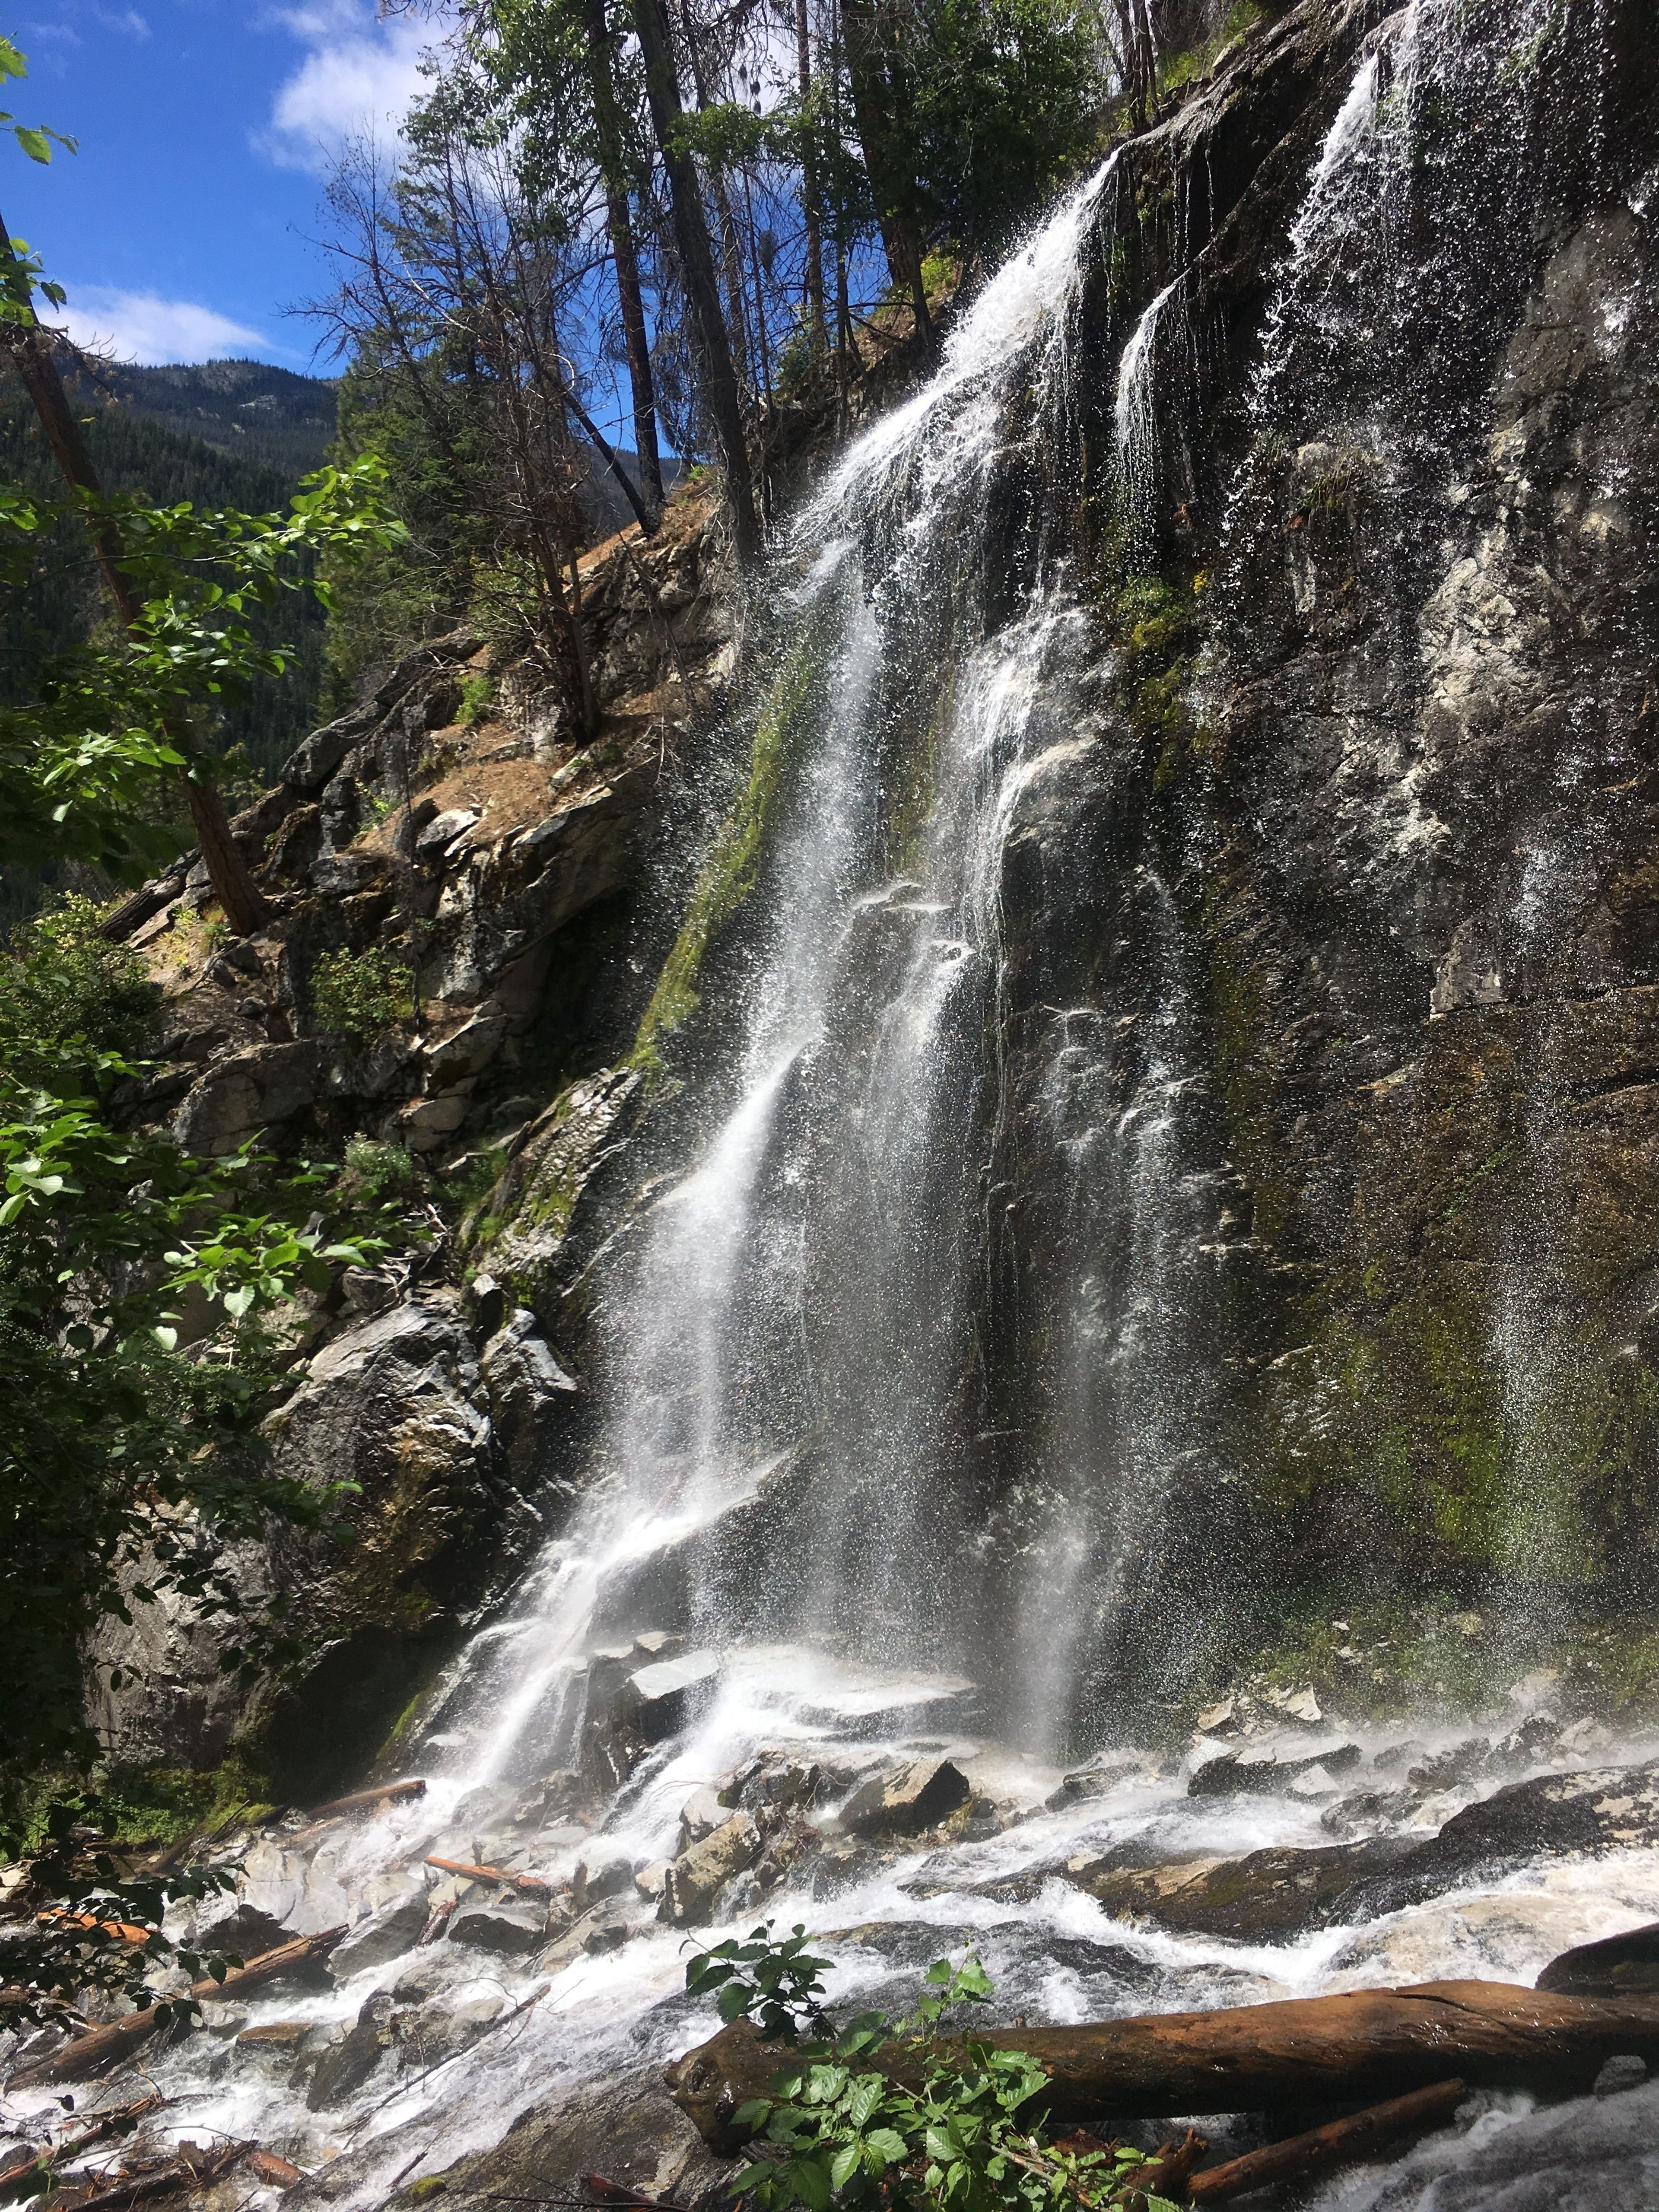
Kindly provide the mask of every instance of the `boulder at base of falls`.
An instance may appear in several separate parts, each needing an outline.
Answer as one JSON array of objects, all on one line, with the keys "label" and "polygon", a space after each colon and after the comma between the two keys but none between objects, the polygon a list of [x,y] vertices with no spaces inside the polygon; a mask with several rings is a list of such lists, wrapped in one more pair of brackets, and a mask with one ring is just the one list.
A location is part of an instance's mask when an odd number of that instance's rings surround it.
[{"label": "boulder at base of falls", "polygon": [[873,1776],[860,1785],[842,1809],[839,1825],[848,1832],[860,1835],[914,1833],[938,1824],[969,1800],[970,1783],[950,1759],[921,1759]]},{"label": "boulder at base of falls", "polygon": [[714,1788],[703,1785],[693,1792],[681,1811],[680,1850],[682,1853],[712,1833],[731,1817],[731,1808],[721,1802],[720,1796]]},{"label": "boulder at base of falls", "polygon": [[[519,2116],[498,2143],[440,2169],[441,2153],[422,2164],[441,2171],[444,2212],[496,2212],[503,2200],[536,2201],[580,2197],[585,2175],[596,2170],[630,2190],[700,2212],[714,2212],[729,2203],[730,2164],[711,2154],[691,2123],[664,2093],[659,2070],[653,2067],[555,2092]],[[431,2200],[432,2175],[414,2177],[386,2201],[395,2208],[412,2207]],[[331,2181],[348,2162],[344,2158],[329,2170]]]},{"label": "boulder at base of falls", "polygon": [[1144,1920],[1170,1933],[1214,1936],[1238,1942],[1285,1942],[1331,1917],[1341,1917],[1341,1899],[1364,1877],[1389,1866],[1413,1848],[1408,1840],[1385,1838],[1327,1848],[1269,1847],[1235,1859],[1196,1859],[1149,1868],[1126,1866],[1121,1853],[1094,1862],[1074,1858],[1066,1868],[1066,1877],[1099,1900],[1114,1917]]},{"label": "boulder at base of falls", "polygon": [[1207,1761],[1193,1774],[1188,1784],[1188,1796],[1198,1796],[1244,1794],[1302,1794],[1296,1785],[1319,1780],[1316,1770],[1322,1770],[1324,1778],[1334,1778],[1358,1765],[1362,1755],[1358,1747],[1351,1743],[1293,1756],[1271,1747],[1253,1747]]},{"label": "boulder at base of falls", "polygon": [[391,2024],[394,2002],[389,1991],[376,1991],[365,2002],[353,2027],[340,2042],[326,2051],[316,2066],[306,2100],[310,2110],[319,2111],[343,2101],[367,2081],[384,2053],[395,2041]]},{"label": "boulder at base of falls", "polygon": [[430,1909],[424,1887],[417,1887],[361,1923],[331,1951],[327,1960],[331,1978],[337,1985],[364,1969],[381,1966],[413,1948],[426,1925]]},{"label": "boulder at base of falls", "polygon": [[1491,1877],[1540,1858],[1605,1853],[1659,1845],[1659,1761],[1639,1765],[1549,1774],[1507,1786],[1454,1815],[1434,1838],[1416,1846],[1389,1869],[1361,1881],[1343,1901],[1343,1919],[1370,1918],[1424,1902],[1474,1875]]},{"label": "boulder at base of falls", "polygon": [[683,1926],[702,1924],[711,1918],[715,1899],[726,1882],[751,1866],[760,1856],[764,1839],[759,1824],[749,1813],[738,1813],[676,1859],[667,1870],[658,1918],[671,1924]]},{"label": "boulder at base of falls", "polygon": [[684,1728],[700,1696],[713,1691],[722,1672],[723,1662],[718,1653],[706,1649],[640,1668],[629,1677],[617,1700],[617,1711],[647,1742],[658,1742]]},{"label": "boulder at base of falls", "polygon": [[633,1927],[618,1904],[610,1900],[584,1913],[544,1952],[537,1965],[546,1972],[558,1972],[580,1955],[591,1954],[597,1955],[621,1948],[633,1932]]},{"label": "boulder at base of falls", "polygon": [[573,1900],[578,1911],[601,1900],[624,1893],[632,1887],[633,1863],[626,1854],[612,1849],[592,1850],[576,1865],[573,1880]]},{"label": "boulder at base of falls", "polygon": [[522,1955],[533,1950],[544,1941],[547,1928],[546,1909],[520,1902],[463,1906],[458,1910],[450,1924],[449,1941],[507,1955]]},{"label": "boulder at base of falls", "polygon": [[1559,1955],[1538,1975],[1537,1988],[1561,1995],[1612,1997],[1659,1990],[1659,1923],[1652,1923],[1610,1938],[1576,1947]]}]

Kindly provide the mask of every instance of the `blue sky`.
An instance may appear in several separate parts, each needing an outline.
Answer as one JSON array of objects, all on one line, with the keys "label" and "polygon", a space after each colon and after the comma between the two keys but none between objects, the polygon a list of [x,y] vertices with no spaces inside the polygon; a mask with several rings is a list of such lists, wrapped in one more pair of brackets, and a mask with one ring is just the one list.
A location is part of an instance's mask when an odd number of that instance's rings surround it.
[{"label": "blue sky", "polygon": [[11,0],[0,25],[27,56],[30,75],[6,102],[24,122],[47,124],[80,140],[80,151],[42,168],[0,144],[0,211],[68,289],[71,334],[131,361],[188,361],[234,353],[327,374],[334,364],[314,357],[315,331],[282,311],[327,287],[326,268],[317,248],[321,175],[330,148],[368,124],[386,136],[419,86],[418,52],[434,36],[431,19],[417,15],[379,24],[372,0]]}]

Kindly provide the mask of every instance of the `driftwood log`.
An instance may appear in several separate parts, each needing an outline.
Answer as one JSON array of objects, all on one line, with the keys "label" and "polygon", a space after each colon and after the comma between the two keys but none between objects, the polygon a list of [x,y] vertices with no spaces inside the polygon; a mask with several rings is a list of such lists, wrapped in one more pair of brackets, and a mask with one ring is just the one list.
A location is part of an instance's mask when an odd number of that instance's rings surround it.
[{"label": "driftwood log", "polygon": [[1274,2183],[1311,2179],[1449,2120],[1468,2092],[1464,2081],[1453,2079],[1344,2118],[1189,2176],[1185,2192],[1195,2204],[1219,2203]]},{"label": "driftwood log", "polygon": [[526,1894],[546,1895],[550,1893],[551,1885],[545,1878],[532,1873],[510,1871],[489,1863],[461,1862],[441,1856],[428,1856],[422,1863],[439,1870],[478,1881],[508,1886]]},{"label": "driftwood log", "polygon": [[310,1809],[309,1817],[313,1822],[331,1819],[352,1811],[371,1808],[382,1802],[423,1796],[428,1785],[423,1778],[410,1778],[353,1792]]},{"label": "driftwood log", "polygon": [[139,2173],[123,2177],[107,2186],[76,2201],[73,2212],[114,2212],[149,2197],[204,2186],[223,2177],[252,2147],[246,2142],[232,2142],[205,2152],[188,2146],[177,2158]]},{"label": "driftwood log", "polygon": [[[157,2030],[159,2006],[150,2006],[87,2033],[45,2059],[25,2067],[9,2079],[9,2087],[24,2087],[79,2077],[128,2056]],[[343,1924],[316,1935],[298,1938],[227,1972],[222,1981],[207,1978],[192,1984],[188,1994],[198,2002],[231,1997],[241,1994],[326,1954],[348,1931]]]},{"label": "driftwood log", "polygon": [[[1490,1981],[1457,1981],[1206,2011],[1139,2016],[1080,2027],[988,2030],[976,2039],[1030,2054],[1050,2075],[1045,2109],[1053,2120],[1078,2120],[1108,2112],[1145,2115],[1255,2111],[1391,2099],[1443,2082],[1454,2072],[1471,2086],[1537,2089],[1560,2095],[1588,2092],[1607,2058],[1628,2052],[1659,2063],[1659,1996],[1618,1999],[1573,1998]],[[671,2094],[716,2151],[733,2152],[744,2140],[731,2115],[746,2100],[764,2095],[787,2054],[740,2021],[683,2057],[665,2075]],[[902,2081],[914,2075],[915,2059],[890,2045],[872,2062]]]}]

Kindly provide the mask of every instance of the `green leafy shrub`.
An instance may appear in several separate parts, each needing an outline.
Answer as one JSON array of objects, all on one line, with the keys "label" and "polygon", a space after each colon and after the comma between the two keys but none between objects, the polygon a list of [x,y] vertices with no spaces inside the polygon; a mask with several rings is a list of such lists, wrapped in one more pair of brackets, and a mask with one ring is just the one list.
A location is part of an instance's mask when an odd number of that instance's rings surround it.
[{"label": "green leafy shrub", "polygon": [[356,1135],[348,1140],[345,1152],[345,1171],[340,1186],[343,1194],[371,1201],[407,1197],[422,1189],[426,1181],[418,1161],[404,1146]]},{"label": "green leafy shrub", "polygon": [[39,1079],[44,1066],[57,1066],[82,1051],[129,1052],[140,1043],[161,1003],[161,991],[149,981],[140,957],[127,946],[111,944],[99,934],[100,906],[88,897],[70,895],[19,927],[0,956],[0,1059],[20,1080]]},{"label": "green leafy shrub", "polygon": [[[1145,2208],[1145,2212],[1176,2212],[1139,2178],[1150,2161],[1141,2151],[1117,2144],[1079,2153],[1041,2139],[1042,2122],[1024,2112],[1047,2086],[1047,2071],[1028,2054],[1005,2051],[969,2035],[948,2045],[939,2039],[939,2022],[953,2006],[989,2002],[994,1984],[972,1953],[957,1966],[939,1960],[927,1970],[913,2013],[902,2022],[867,2011],[837,2032],[821,2002],[826,1960],[808,1954],[804,1927],[777,1943],[770,1923],[701,1954],[687,1966],[686,1986],[694,1996],[718,1991],[718,2008],[727,2023],[745,2017],[791,2053],[772,2083],[773,2094],[739,2106],[733,2122],[752,2132],[749,2162],[731,2179],[730,2191],[769,2211],[830,2212],[831,2205],[896,2208],[901,2212],[1055,2212],[1063,2206]],[[868,2063],[884,2048],[904,2062],[905,2083]]]},{"label": "green leafy shrub", "polygon": [[493,702],[495,689],[494,679],[486,672],[474,671],[463,677],[461,684],[461,702],[456,716],[457,722],[462,726],[471,727],[482,719]]},{"label": "green leafy shrub", "polygon": [[343,950],[322,957],[309,978],[313,1018],[319,1028],[367,1042],[412,1015],[415,1004],[410,971],[383,948],[372,947],[359,954]]}]

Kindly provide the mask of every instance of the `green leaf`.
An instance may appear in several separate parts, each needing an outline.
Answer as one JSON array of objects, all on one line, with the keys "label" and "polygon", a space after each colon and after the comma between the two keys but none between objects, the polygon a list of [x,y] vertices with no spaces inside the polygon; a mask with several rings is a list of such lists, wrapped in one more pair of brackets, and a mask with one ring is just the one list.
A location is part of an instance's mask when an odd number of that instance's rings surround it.
[{"label": "green leaf", "polygon": [[13,126],[17,143],[29,158],[42,165],[49,164],[52,157],[51,143],[46,134],[40,129],[17,125]]},{"label": "green leaf", "polygon": [[784,2172],[799,2200],[809,2208],[809,2212],[827,2212],[833,2195],[829,2176],[823,2165],[812,2159],[799,2158],[789,2161]]},{"label": "green leaf", "polygon": [[902,2164],[910,2154],[904,2138],[895,2130],[890,2127],[871,2130],[864,2138],[866,2148],[889,2165]]},{"label": "green leaf", "polygon": [[887,2087],[886,2081],[878,2074],[860,2077],[854,2084],[848,2101],[847,2114],[849,2124],[856,2130],[861,2130],[866,2127],[881,2102]]},{"label": "green leaf", "polygon": [[861,2146],[855,2142],[842,2146],[835,2154],[830,2163],[830,2176],[832,2190],[840,2191],[860,2168],[861,2162]]}]

